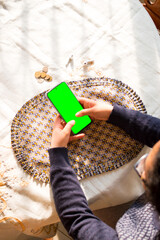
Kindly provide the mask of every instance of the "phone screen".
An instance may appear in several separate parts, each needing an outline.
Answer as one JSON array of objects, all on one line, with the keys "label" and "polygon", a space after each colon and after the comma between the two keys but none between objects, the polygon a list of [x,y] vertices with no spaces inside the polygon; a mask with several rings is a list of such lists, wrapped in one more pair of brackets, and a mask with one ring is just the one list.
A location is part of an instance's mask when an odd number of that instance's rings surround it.
[{"label": "phone screen", "polygon": [[75,134],[79,133],[81,130],[91,123],[91,120],[89,116],[77,117],[74,115],[78,112],[83,109],[83,108],[77,99],[68,86],[65,82],[62,82],[46,94],[49,99],[53,104],[62,117],[67,123],[72,120],[75,120],[75,124],[72,128],[72,132]]}]

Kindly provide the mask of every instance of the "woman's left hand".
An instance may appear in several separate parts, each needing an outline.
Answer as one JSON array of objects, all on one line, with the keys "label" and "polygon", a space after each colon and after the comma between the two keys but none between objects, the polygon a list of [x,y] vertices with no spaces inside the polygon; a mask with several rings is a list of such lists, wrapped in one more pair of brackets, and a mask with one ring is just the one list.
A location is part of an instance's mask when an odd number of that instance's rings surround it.
[{"label": "woman's left hand", "polygon": [[61,115],[58,115],[55,120],[52,135],[51,144],[51,148],[62,147],[67,147],[68,142],[81,139],[86,135],[84,133],[75,135],[74,136],[70,136],[71,132],[71,128],[74,126],[75,122],[74,120],[71,121],[66,124],[64,122],[60,116]]}]

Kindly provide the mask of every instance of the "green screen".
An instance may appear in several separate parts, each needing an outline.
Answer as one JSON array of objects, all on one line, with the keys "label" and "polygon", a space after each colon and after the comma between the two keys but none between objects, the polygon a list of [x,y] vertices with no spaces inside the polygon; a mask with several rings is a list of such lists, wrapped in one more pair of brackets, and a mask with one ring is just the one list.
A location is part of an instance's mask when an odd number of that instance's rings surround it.
[{"label": "green screen", "polygon": [[54,88],[49,92],[47,94],[48,97],[55,107],[65,121],[68,122],[72,120],[75,120],[75,124],[72,128],[73,133],[76,134],[79,132],[90,123],[91,123],[91,118],[90,120],[89,116],[77,117],[74,115],[78,112],[83,109],[83,108],[74,95],[68,86],[64,81]]}]

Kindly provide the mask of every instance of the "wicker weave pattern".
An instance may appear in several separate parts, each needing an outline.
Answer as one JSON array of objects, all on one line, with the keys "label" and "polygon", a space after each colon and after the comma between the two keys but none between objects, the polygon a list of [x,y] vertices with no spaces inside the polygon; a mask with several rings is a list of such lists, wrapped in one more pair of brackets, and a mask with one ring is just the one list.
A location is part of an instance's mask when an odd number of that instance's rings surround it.
[{"label": "wicker weave pattern", "polygon": [[[47,183],[49,180],[49,158],[47,150],[50,146],[51,134],[54,121],[57,113],[52,105],[45,95],[45,91],[30,100],[20,109],[13,120],[11,128],[11,139],[13,149],[18,161],[24,170],[26,172],[38,180]],[[83,178],[114,170],[125,164],[134,158],[142,149],[143,145],[132,139],[122,130],[117,127],[103,121],[94,121],[91,125],[84,130],[86,135],[84,139],[80,141],[69,143],[69,158],[72,166],[79,178]],[[69,82],[68,84],[76,96],[80,96],[95,99],[99,99],[125,106],[125,107],[141,111],[145,113],[146,110],[142,102],[133,89],[119,81],[106,78],[97,78],[93,79],[88,79],[80,81]]]}]

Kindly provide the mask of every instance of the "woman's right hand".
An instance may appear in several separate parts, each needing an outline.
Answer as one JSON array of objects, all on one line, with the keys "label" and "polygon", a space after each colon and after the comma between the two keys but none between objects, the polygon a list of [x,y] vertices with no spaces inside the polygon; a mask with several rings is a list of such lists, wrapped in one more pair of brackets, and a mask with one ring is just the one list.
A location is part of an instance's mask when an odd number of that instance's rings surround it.
[{"label": "woman's right hand", "polygon": [[101,101],[96,101],[91,99],[85,98],[78,98],[79,102],[80,102],[84,109],[77,113],[76,116],[77,117],[81,117],[87,115],[89,115],[92,119],[103,120],[108,120],[113,109],[113,107],[110,103]]}]

